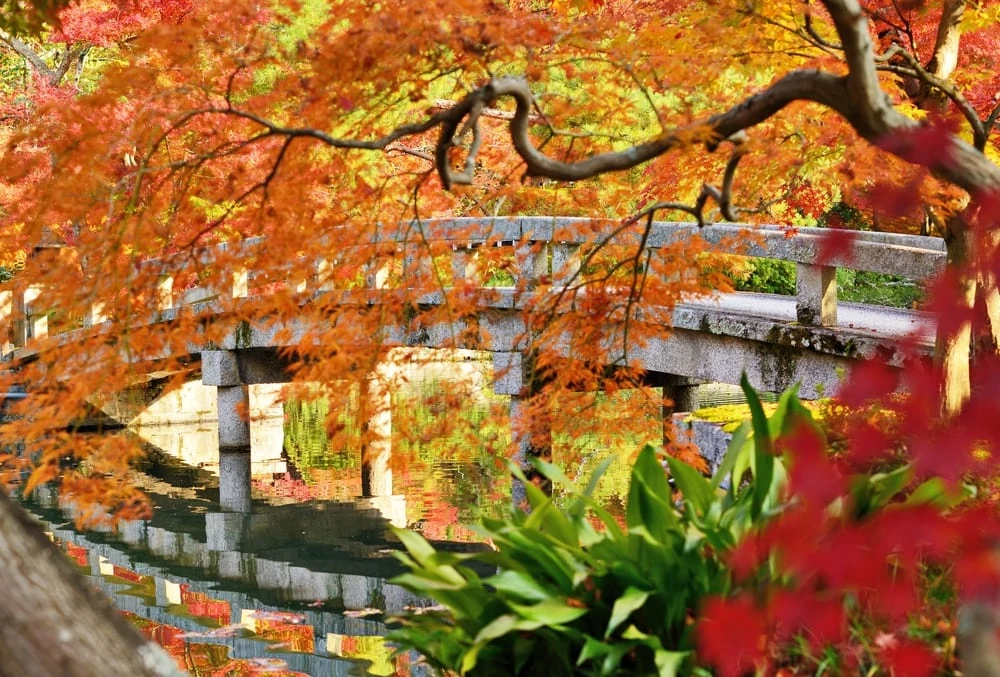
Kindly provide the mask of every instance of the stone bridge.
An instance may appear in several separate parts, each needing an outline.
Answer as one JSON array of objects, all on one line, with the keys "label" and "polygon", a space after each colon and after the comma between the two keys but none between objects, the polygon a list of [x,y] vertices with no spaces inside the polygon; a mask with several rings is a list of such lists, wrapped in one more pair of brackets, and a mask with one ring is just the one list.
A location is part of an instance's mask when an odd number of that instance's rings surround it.
[{"label": "stone bridge", "polygon": [[[755,226],[751,240],[738,237],[749,227],[736,224],[714,225],[701,230],[689,223],[652,223],[643,245],[654,250],[682,238],[703,237],[729,253],[794,262],[796,272],[796,295],[788,296],[739,292],[686,301],[674,308],[662,335],[631,352],[650,380],[683,406],[689,386],[703,382],[737,383],[744,372],[756,388],[777,392],[799,382],[802,397],[811,398],[834,391],[843,372],[856,360],[877,356],[900,368],[907,356],[932,351],[934,321],[919,311],[837,302],[837,267],[901,276],[920,281],[939,273],[944,263],[944,244],[939,238],[867,232],[855,232],[850,253],[820,261],[823,229]],[[481,342],[466,343],[462,348],[488,353],[493,362],[495,392],[511,396],[511,420],[518,418],[524,386],[521,366],[526,348],[524,312],[533,288],[563,284],[580,270],[583,248],[594,245],[582,219],[525,217],[429,221],[419,224],[425,241],[450,244],[454,281],[459,284],[469,272],[478,247],[499,246],[510,248],[515,264],[513,287],[493,287],[482,299],[476,321]],[[236,413],[248,406],[249,385],[287,382],[290,377],[280,357],[282,347],[295,344],[310,328],[294,318],[278,324],[245,325],[220,345],[190,348],[200,356],[202,383],[217,388],[221,472],[248,477],[249,423]],[[172,290],[175,272],[154,259],[141,266],[162,266],[157,321],[167,321],[194,305],[209,317],[215,308],[232,307],[232,302],[254,303],[249,291],[255,272],[251,267],[236,270],[227,289],[192,288],[179,295]],[[29,287],[23,290],[0,290],[0,313],[13,329],[5,357],[13,361],[32,357],[32,338],[48,335],[44,290]],[[387,344],[405,348],[455,349],[453,338],[464,327],[429,326],[416,333],[403,323],[386,328]],[[392,494],[388,441],[365,453],[365,495],[382,496]],[[390,397],[384,384],[399,365],[390,352],[384,364],[366,378],[368,396],[378,399]],[[371,270],[364,281],[367,289],[388,289],[385,271]],[[250,499],[242,489],[228,495],[223,487],[222,502],[236,509]],[[264,242],[256,238],[236,245],[220,244],[215,252],[242,247],[249,255]],[[308,283],[299,289],[305,299],[343,292],[324,288],[308,289]],[[418,298],[422,306],[444,303],[444,293],[431,291]],[[384,439],[390,439],[391,422],[381,413],[368,427],[387,430]],[[86,327],[97,328],[104,319],[96,306],[86,320]],[[207,249],[201,259],[211,260],[213,249]],[[318,260],[317,271],[330,263]],[[379,303],[373,295],[365,303]]]}]

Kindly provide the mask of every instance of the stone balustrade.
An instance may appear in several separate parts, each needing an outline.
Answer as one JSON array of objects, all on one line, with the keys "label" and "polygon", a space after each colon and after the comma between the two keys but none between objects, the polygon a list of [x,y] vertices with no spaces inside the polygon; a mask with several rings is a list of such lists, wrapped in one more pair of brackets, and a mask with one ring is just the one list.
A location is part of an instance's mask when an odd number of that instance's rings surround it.
[{"label": "stone balustrade", "polygon": [[[837,326],[837,298],[836,269],[842,268],[901,276],[919,281],[936,275],[944,266],[944,244],[940,238],[859,231],[851,232],[851,257],[839,253],[829,260],[820,260],[826,229],[716,224],[700,230],[692,223],[654,222],[646,236],[645,246],[653,250],[681,239],[699,236],[720,247],[720,252],[788,261],[796,265],[796,308],[799,325],[828,327]],[[593,222],[584,218],[514,217],[490,219],[454,219],[421,222],[422,242],[451,243],[453,280],[464,280],[474,273],[476,250],[484,246],[501,246],[510,249],[516,283],[529,289],[544,284],[566,284],[579,270],[582,249],[595,245]],[[265,238],[251,238],[244,241],[206,247],[184,257],[180,266],[167,259],[150,259],[139,264],[140,269],[157,271],[158,280],[155,311],[163,312],[226,298],[248,298],[254,269],[235,267],[224,290],[195,285],[179,291],[175,283],[178,275],[199,265],[209,265],[223,253],[238,259],[244,252],[248,259],[265,244]],[[9,338],[3,351],[6,356],[32,339],[49,336],[48,318],[53,311],[41,286],[20,284],[16,279],[0,289],[0,322],[9,325]],[[336,261],[325,259],[316,261],[310,278],[293,282],[296,292],[322,291],[324,286],[315,282],[327,278]],[[385,265],[366,270],[365,283],[370,288],[389,287],[390,272]],[[368,244],[390,244],[395,240],[405,258],[403,237],[412,237],[412,233],[386,231],[372,239]],[[107,318],[104,305],[94,302],[82,320],[85,327],[98,325]],[[606,239],[607,244],[637,244],[636,227]],[[330,242],[337,242],[336,234],[330,234]],[[752,234],[741,238],[749,227]],[[605,230],[614,231],[613,222]]]}]

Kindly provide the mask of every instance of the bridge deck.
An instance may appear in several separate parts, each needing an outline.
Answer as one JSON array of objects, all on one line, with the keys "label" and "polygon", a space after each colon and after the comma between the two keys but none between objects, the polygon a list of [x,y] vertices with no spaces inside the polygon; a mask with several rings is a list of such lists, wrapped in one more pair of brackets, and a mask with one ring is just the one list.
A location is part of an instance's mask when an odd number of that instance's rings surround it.
[{"label": "bridge deck", "polygon": [[[869,334],[875,337],[895,339],[916,338],[918,344],[933,345],[935,324],[931,315],[921,311],[845,302],[839,302],[837,311],[838,325],[827,329],[855,333]],[[796,322],[796,297],[771,294],[744,292],[721,294],[715,298],[688,302],[677,308],[708,309],[727,314],[735,314],[788,322]]]}]

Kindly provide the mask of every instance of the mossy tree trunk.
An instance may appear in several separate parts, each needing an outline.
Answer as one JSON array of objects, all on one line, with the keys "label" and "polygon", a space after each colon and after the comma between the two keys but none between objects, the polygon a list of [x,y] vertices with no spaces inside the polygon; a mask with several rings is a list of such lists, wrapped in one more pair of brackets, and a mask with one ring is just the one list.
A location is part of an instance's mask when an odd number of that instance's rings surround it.
[{"label": "mossy tree trunk", "polygon": [[0,490],[0,656],[0,676],[15,677],[180,677],[181,673],[171,658],[158,646],[144,638],[71,564],[68,558],[46,536],[38,524],[4,492]]}]

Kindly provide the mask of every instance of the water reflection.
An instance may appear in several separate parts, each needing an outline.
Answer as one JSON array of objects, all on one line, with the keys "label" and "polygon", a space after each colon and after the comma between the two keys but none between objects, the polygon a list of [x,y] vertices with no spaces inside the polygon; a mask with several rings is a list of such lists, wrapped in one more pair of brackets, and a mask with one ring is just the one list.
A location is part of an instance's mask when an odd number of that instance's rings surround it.
[{"label": "water reflection", "polygon": [[[414,380],[391,396],[391,495],[358,499],[362,492],[358,391],[346,387],[340,403],[320,398],[276,405],[276,389],[251,389],[252,451],[241,458],[249,483],[239,511],[220,511],[220,466],[212,389],[193,383],[167,404],[156,402],[134,422],[133,430],[149,444],[150,452],[135,480],[156,506],[152,520],[121,524],[118,534],[81,534],[66,525],[56,498],[42,490],[35,493],[33,507],[85,572],[107,591],[142,630],[166,646],[192,674],[257,674],[285,661],[280,674],[335,675],[423,674],[410,655],[390,659],[383,615],[427,603],[386,581],[402,570],[391,554],[400,547],[389,526],[407,526],[450,548],[483,548],[467,525],[500,513],[509,503],[507,400],[494,396],[485,379],[469,379],[449,384],[433,373],[431,378]],[[620,513],[631,457],[645,443],[662,439],[660,400],[656,393],[621,391],[613,396],[578,393],[557,404],[564,427],[554,431],[554,453],[571,479],[583,482],[608,454],[617,457],[596,497]]]},{"label": "water reflection", "polygon": [[51,537],[62,547],[79,569],[94,585],[105,591],[132,622],[148,637],[163,645],[181,668],[193,675],[248,675],[265,673],[277,675],[336,676],[427,674],[409,654],[395,657],[383,637],[387,629],[381,618],[360,618],[309,607],[289,612],[243,592],[225,589],[214,583],[178,573],[170,567],[149,563],[109,544],[82,535],[63,525],[46,523]]},{"label": "water reflection", "polygon": [[[211,416],[209,391],[215,391],[196,382],[185,385],[184,397],[171,400],[174,406],[188,406],[179,423],[166,424],[170,410],[158,401],[134,421],[133,430],[159,453],[145,468],[155,476],[184,472],[166,467],[177,460],[181,467],[204,471],[196,484],[218,489],[220,473],[230,478],[249,474],[250,490],[245,498],[229,487],[227,505],[239,505],[244,512],[256,512],[255,502],[276,505],[329,501],[352,502],[363,493],[360,445],[362,422],[356,419],[357,392],[344,399],[345,406],[334,412],[327,398],[278,404],[276,386],[251,386],[251,456],[219,457],[216,421],[198,416]],[[477,379],[467,377],[456,385],[436,378],[416,381],[392,397],[391,496],[364,499],[363,510],[376,509],[393,525],[420,529],[429,539],[474,540],[473,534],[457,524],[474,522],[485,516],[495,516],[509,503],[510,481],[506,468],[506,454],[509,438],[505,417],[507,403]]]}]

